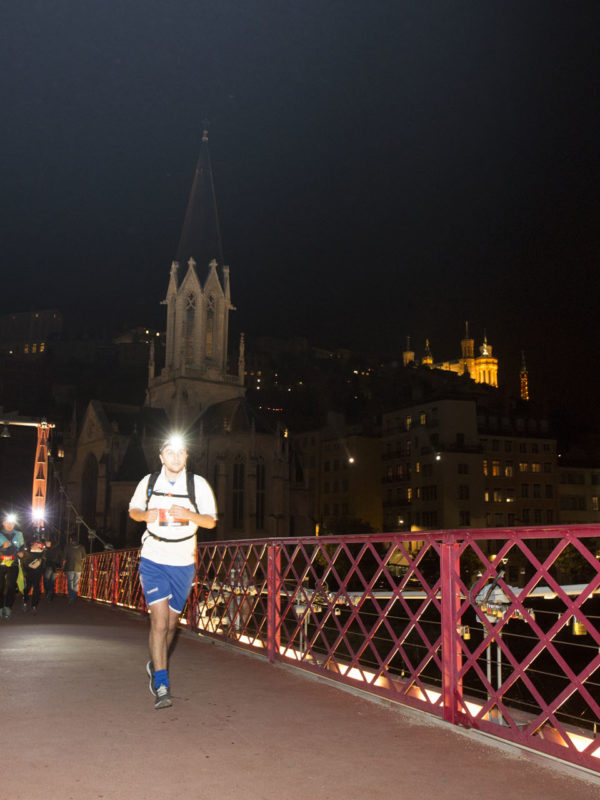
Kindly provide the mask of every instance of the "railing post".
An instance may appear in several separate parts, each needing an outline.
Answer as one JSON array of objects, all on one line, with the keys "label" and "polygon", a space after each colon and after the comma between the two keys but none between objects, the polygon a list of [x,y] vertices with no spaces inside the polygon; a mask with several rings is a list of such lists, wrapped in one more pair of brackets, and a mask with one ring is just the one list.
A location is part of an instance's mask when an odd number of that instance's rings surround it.
[{"label": "railing post", "polygon": [[90,590],[90,595],[92,600],[96,601],[96,557],[91,555],[91,562],[90,567],[91,571]]},{"label": "railing post", "polygon": [[120,567],[119,554],[115,552],[111,553],[113,565],[113,605],[115,606],[119,603],[120,581]]},{"label": "railing post", "polygon": [[280,648],[281,614],[281,545],[271,543],[268,547],[267,592],[267,651],[269,660],[273,662],[279,655]]},{"label": "railing post", "polygon": [[198,575],[200,560],[199,550],[201,546],[197,545],[195,557],[195,571],[193,584],[188,600],[186,617],[188,630],[193,631],[198,631],[198,602],[199,598],[198,581]]},{"label": "railing post", "polygon": [[462,697],[462,682],[459,682],[458,677],[462,663],[460,640],[457,633],[457,628],[460,624],[459,614],[460,610],[460,587],[458,579],[460,572],[460,560],[458,556],[458,543],[452,540],[441,542],[441,616],[442,638],[442,681],[443,719],[456,725],[459,721],[459,701]]}]

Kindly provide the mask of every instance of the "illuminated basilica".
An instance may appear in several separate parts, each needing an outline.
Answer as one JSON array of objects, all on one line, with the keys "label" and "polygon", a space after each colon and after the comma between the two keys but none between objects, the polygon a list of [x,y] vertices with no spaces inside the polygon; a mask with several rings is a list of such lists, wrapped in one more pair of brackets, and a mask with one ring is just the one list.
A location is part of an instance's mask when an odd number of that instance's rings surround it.
[{"label": "illuminated basilica", "polygon": [[426,340],[424,357],[418,362],[410,345],[410,336],[407,340],[407,347],[402,353],[404,367],[414,363],[433,369],[439,369],[456,373],[460,375],[467,375],[477,383],[483,383],[498,388],[498,359],[492,355],[492,346],[488,343],[486,335],[479,349],[479,355],[475,356],[475,340],[469,335],[468,321],[465,325],[465,334],[461,342],[461,357],[455,360],[435,362],[430,348],[429,340]]}]

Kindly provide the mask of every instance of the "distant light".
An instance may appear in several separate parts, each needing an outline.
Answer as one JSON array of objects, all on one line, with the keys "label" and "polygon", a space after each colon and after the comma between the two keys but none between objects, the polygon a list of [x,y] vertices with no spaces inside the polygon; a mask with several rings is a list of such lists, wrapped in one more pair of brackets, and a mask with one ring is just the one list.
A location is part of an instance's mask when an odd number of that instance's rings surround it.
[{"label": "distant light", "polygon": [[441,459],[441,455],[440,453],[436,453],[435,459],[436,461],[440,461]]},{"label": "distant light", "polygon": [[354,457],[350,456],[348,459],[348,463],[351,464],[355,463],[355,461]]}]

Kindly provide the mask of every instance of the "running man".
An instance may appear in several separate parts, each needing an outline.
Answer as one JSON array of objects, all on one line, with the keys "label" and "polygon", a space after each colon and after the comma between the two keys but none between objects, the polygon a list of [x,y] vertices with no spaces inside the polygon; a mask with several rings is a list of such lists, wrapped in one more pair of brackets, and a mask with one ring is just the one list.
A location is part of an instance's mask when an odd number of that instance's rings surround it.
[{"label": "running man", "polygon": [[168,668],[168,658],[179,618],[184,608],[194,580],[196,565],[196,528],[214,529],[217,518],[216,502],[211,487],[205,479],[198,475],[188,474],[186,468],[188,453],[182,437],[170,437],[160,448],[161,472],[144,477],[137,486],[129,506],[129,515],[133,520],[146,523],[147,527],[143,535],[139,566],[140,580],[150,615],[149,649],[151,658],[146,667],[150,680],[150,689],[155,698],[154,708],[166,708],[172,706]]}]

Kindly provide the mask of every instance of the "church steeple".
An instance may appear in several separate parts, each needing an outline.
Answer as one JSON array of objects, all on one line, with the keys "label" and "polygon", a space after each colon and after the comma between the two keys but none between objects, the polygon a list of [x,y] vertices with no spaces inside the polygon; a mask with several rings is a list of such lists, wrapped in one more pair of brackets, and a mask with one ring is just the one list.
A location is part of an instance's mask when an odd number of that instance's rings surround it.
[{"label": "church steeple", "polygon": [[187,264],[190,258],[194,259],[203,274],[212,260],[216,260],[220,269],[224,266],[223,251],[212,168],[208,143],[208,132],[206,127],[203,132],[199,156],[189,197],[186,212],[175,259],[180,265]]},{"label": "church steeple", "polygon": [[148,406],[164,408],[171,420],[186,424],[193,422],[207,407],[215,403],[244,395],[243,376],[228,374],[228,346],[229,314],[232,309],[229,267],[224,265],[212,170],[208,148],[208,135],[205,129],[177,253],[177,260],[172,263],[166,299],[167,315],[165,366],[158,376],[150,374],[147,397]]},{"label": "church steeple", "polygon": [[425,346],[425,352],[421,363],[426,366],[433,367],[433,357],[430,345],[429,339],[426,339]]},{"label": "church steeple", "polygon": [[462,357],[465,361],[474,357],[474,341],[471,337],[469,333],[469,324],[467,320],[465,323],[465,335],[461,342],[461,347]]}]

